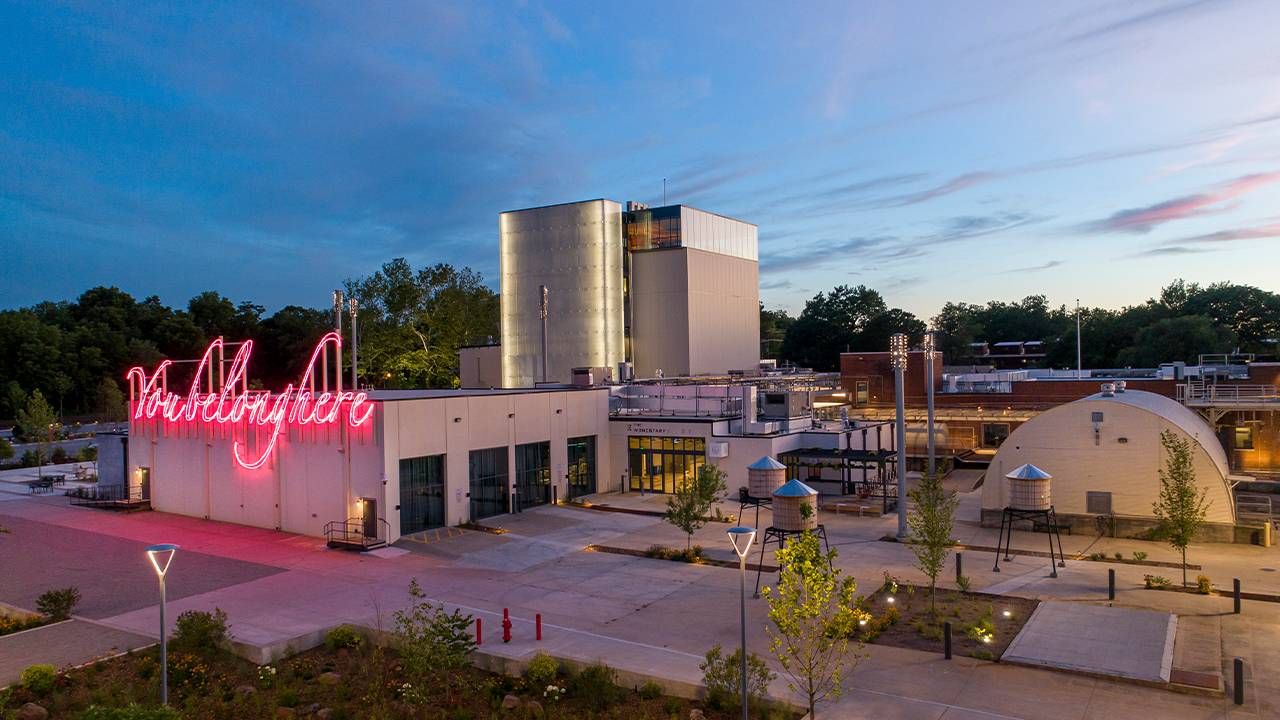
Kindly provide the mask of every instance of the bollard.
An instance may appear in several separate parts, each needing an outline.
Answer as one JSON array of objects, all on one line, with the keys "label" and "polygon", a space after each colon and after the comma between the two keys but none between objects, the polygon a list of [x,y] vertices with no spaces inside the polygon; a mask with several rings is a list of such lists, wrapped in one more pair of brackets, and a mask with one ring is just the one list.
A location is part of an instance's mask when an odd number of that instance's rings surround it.
[{"label": "bollard", "polygon": [[1244,701],[1244,683],[1243,660],[1237,656],[1234,660],[1234,683],[1233,688],[1234,700],[1234,704],[1239,705],[1243,705]]},{"label": "bollard", "polygon": [[476,642],[477,646],[482,644],[482,618],[476,618]]},{"label": "bollard", "polygon": [[962,552],[955,552],[955,572],[957,585],[960,581],[963,576],[962,567]]},{"label": "bollard", "polygon": [[503,629],[503,643],[509,643],[512,638],[512,623],[510,619],[508,607],[504,609],[502,625]]},{"label": "bollard", "polygon": [[1234,614],[1241,614],[1242,607],[1241,606],[1241,582],[1239,578],[1235,578],[1233,581],[1234,609]]},{"label": "bollard", "polygon": [[1114,601],[1115,597],[1115,590],[1116,584],[1115,579],[1116,577],[1114,568],[1108,568],[1108,599]]},{"label": "bollard", "polygon": [[535,615],[536,635],[536,640],[541,642],[542,638],[542,625],[541,614],[539,613]]},{"label": "bollard", "polygon": [[952,659],[952,631],[951,624],[949,621],[944,623],[944,658],[948,660]]}]

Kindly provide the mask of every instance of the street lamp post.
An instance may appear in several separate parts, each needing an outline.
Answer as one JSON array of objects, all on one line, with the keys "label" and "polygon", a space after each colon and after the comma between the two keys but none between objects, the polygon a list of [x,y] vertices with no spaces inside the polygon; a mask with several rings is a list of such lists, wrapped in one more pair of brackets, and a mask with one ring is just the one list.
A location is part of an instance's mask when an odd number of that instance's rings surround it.
[{"label": "street lamp post", "polygon": [[934,332],[930,331],[925,333],[923,342],[924,348],[925,372],[927,392],[927,471],[931,477],[935,471],[934,403],[935,391],[935,374],[934,363],[936,355],[936,344]]},{"label": "street lamp post", "polygon": [[905,539],[907,535],[907,522],[906,509],[907,503],[906,480],[905,416],[904,401],[905,370],[908,357],[908,337],[902,333],[894,333],[890,339],[890,358],[895,378],[896,424],[897,478],[897,487],[898,539]]},{"label": "street lamp post", "polygon": [[740,619],[741,641],[741,691],[742,713],[743,720],[748,720],[748,670],[746,636],[746,604],[745,599],[746,557],[756,533],[755,529],[739,525],[731,528],[727,531],[735,552],[738,556],[740,568]]},{"label": "street lamp post", "polygon": [[161,676],[161,705],[167,705],[168,690],[167,683],[167,637],[165,616],[166,604],[165,577],[170,564],[180,546],[173,544],[157,544],[147,548],[146,553],[159,578],[160,598],[160,654]]}]

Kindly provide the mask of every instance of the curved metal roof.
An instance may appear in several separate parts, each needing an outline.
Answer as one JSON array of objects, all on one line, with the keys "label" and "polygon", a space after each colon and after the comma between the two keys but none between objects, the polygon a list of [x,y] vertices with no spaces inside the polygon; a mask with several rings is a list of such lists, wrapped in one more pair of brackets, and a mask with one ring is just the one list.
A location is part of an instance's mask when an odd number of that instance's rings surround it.
[{"label": "curved metal roof", "polygon": [[1225,477],[1230,473],[1227,455],[1211,426],[1198,414],[1172,398],[1152,392],[1130,389],[1108,396],[1100,392],[1082,399],[1084,400],[1123,404],[1153,413],[1174,425],[1196,440]]},{"label": "curved metal roof", "polygon": [[766,455],[746,467],[750,470],[785,470],[786,466],[782,464],[770,456]]},{"label": "curved metal roof", "polygon": [[818,491],[805,484],[797,479],[791,479],[772,493],[773,497],[805,497],[817,495]]}]

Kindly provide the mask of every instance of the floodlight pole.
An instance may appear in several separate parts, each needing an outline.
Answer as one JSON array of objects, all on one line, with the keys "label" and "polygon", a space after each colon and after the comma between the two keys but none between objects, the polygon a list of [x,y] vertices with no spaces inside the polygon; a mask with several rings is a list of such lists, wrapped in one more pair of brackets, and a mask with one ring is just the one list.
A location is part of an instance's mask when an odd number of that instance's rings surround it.
[{"label": "floodlight pole", "polygon": [[905,539],[907,535],[906,451],[905,444],[905,412],[904,389],[908,347],[908,338],[904,333],[894,333],[890,339],[890,357],[895,379],[896,427],[897,475],[897,489],[898,539]]},{"label": "floodlight pole", "polygon": [[[161,705],[167,705],[168,697],[166,601],[166,580],[167,570],[179,546],[172,544],[159,544],[150,546],[146,550],[147,555],[159,579],[160,599],[159,613],[160,619],[160,654],[161,676]],[[161,555],[165,555],[163,566],[157,557]]]}]

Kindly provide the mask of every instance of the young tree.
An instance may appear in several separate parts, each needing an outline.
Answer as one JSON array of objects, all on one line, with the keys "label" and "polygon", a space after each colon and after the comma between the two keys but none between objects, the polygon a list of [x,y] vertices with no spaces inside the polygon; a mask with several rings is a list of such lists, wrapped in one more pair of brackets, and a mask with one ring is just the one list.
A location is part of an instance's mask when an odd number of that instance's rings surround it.
[{"label": "young tree", "polygon": [[13,446],[6,438],[0,438],[0,460],[7,460],[12,458],[15,453]]},{"label": "young tree", "polygon": [[1191,443],[1168,430],[1163,430],[1160,439],[1166,455],[1164,467],[1159,470],[1160,487],[1159,498],[1153,505],[1153,512],[1157,521],[1157,533],[1166,539],[1170,545],[1181,553],[1183,585],[1186,586],[1186,554],[1188,546],[1205,519],[1208,505],[1205,491],[1197,489],[1196,476],[1192,461]]},{"label": "young tree", "polygon": [[473,618],[458,611],[446,612],[442,605],[435,605],[427,599],[415,577],[408,586],[412,604],[406,609],[394,613],[395,637],[406,671],[419,682],[435,680],[441,682],[452,702],[461,669],[468,665],[476,644],[472,632]]},{"label": "young tree", "polygon": [[958,503],[955,493],[946,491],[937,475],[926,474],[915,488],[911,489],[908,494],[912,502],[907,518],[910,548],[917,559],[917,566],[930,580],[930,612],[935,613],[935,592],[937,578],[943,569],[950,547],[955,542],[951,536],[954,526],[954,513]]},{"label": "young tree", "polygon": [[860,614],[856,604],[856,583],[852,577],[841,577],[841,571],[834,567],[835,551],[822,552],[816,535],[807,532],[777,551],[777,559],[781,569],[777,588],[766,587],[763,592],[768,605],[770,650],[780,664],[790,689],[807,697],[810,719],[815,718],[815,705],[818,700],[840,696],[842,679],[863,658],[861,642],[850,648],[850,638],[855,631]]},{"label": "young tree", "polygon": [[119,422],[125,420],[127,416],[127,403],[121,390],[116,381],[108,377],[104,377],[100,381],[95,394],[95,410],[101,420],[111,422]]},{"label": "young tree", "polygon": [[38,477],[42,478],[42,467],[44,453],[51,441],[57,425],[57,416],[39,389],[33,391],[24,408],[19,411],[17,420],[24,432],[36,445],[37,467]]},{"label": "young tree", "polygon": [[676,487],[674,493],[667,498],[666,521],[684,531],[687,536],[687,549],[691,547],[692,534],[705,525],[713,505],[726,490],[725,473],[712,463],[703,464],[692,480]]}]

